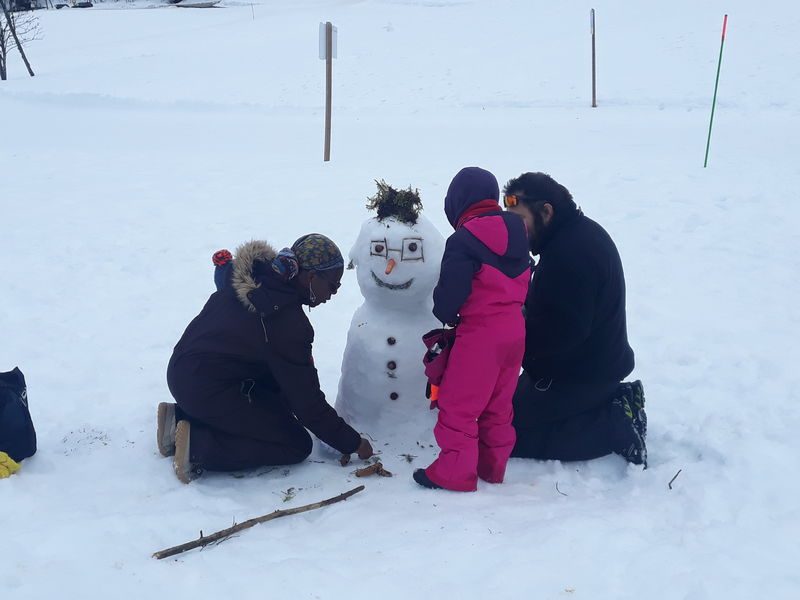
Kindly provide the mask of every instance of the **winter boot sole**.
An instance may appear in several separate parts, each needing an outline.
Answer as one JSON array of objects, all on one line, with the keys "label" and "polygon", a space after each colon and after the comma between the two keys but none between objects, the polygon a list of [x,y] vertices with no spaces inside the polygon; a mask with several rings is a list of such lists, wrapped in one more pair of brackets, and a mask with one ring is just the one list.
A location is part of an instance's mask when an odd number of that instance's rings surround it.
[{"label": "winter boot sole", "polygon": [[171,403],[161,403],[158,405],[157,420],[157,443],[159,451],[163,457],[175,455],[176,420],[175,413],[175,404]]},{"label": "winter boot sole", "polygon": [[173,465],[176,476],[183,483],[187,484],[199,477],[200,471],[191,463],[190,456],[190,435],[191,427],[188,421],[183,420],[177,423],[175,439],[175,453],[173,461]]},{"label": "winter boot sole", "polygon": [[430,480],[425,471],[425,470],[420,468],[415,470],[413,474],[413,478],[416,483],[423,487],[430,489],[443,489],[442,487]]}]

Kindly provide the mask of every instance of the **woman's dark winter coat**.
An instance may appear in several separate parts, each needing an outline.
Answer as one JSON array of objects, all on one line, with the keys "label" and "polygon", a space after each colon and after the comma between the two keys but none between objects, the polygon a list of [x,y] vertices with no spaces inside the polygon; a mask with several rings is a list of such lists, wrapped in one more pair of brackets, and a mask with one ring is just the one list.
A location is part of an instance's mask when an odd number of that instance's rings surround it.
[{"label": "woman's dark winter coat", "polygon": [[[312,356],[313,328],[305,314],[295,286],[282,280],[271,268],[270,264],[275,255],[274,249],[264,242],[252,241],[241,246],[221,288],[211,295],[201,312],[189,325],[175,348],[168,370],[168,383],[180,407],[182,397],[190,400],[192,405],[201,405],[209,415],[226,407],[211,405],[225,402],[226,390],[237,389],[250,400],[250,391],[255,388],[259,402],[268,402],[276,414],[288,412],[325,443],[346,454],[356,451],[360,443],[360,435],[339,417],[322,392]],[[213,426],[213,419],[204,419],[206,425]]]}]

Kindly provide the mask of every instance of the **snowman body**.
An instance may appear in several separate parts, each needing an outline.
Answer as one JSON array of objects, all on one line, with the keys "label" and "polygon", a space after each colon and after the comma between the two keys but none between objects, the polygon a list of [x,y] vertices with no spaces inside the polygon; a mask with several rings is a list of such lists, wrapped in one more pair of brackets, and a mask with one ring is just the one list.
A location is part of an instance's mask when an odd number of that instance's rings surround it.
[{"label": "snowman body", "polygon": [[414,225],[391,217],[380,220],[373,218],[364,223],[350,256],[364,301],[353,315],[342,363],[342,371],[335,408],[340,415],[362,433],[382,442],[394,439],[420,442],[432,439],[432,430],[436,418],[425,396],[426,382],[422,360],[424,349],[421,338],[424,333],[441,325],[432,314],[432,293],[438,279],[444,244],[443,236],[424,216],[420,216]]}]

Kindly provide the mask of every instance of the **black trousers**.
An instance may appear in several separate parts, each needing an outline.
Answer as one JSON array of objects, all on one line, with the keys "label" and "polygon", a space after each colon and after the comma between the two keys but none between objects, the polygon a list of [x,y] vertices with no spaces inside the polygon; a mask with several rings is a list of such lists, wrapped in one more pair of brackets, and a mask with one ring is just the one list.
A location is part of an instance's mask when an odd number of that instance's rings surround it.
[{"label": "black trousers", "polygon": [[[280,396],[270,389],[265,383],[249,379],[241,382],[227,383],[212,381],[199,376],[190,362],[179,361],[176,365],[171,363],[168,372],[168,384],[178,406],[175,418],[188,420],[191,424],[190,449],[191,461],[208,470],[225,471],[253,468],[261,466],[295,464],[303,461],[311,454],[313,442],[309,434],[284,404]],[[192,369],[195,377],[188,378],[183,369]]]},{"label": "black trousers", "polygon": [[547,460],[577,461],[591,459],[610,454],[614,445],[614,433],[610,404],[617,394],[619,382],[579,384],[540,379],[535,382],[524,372],[520,377],[513,400],[514,414],[513,424],[517,435],[517,441],[511,456]]}]

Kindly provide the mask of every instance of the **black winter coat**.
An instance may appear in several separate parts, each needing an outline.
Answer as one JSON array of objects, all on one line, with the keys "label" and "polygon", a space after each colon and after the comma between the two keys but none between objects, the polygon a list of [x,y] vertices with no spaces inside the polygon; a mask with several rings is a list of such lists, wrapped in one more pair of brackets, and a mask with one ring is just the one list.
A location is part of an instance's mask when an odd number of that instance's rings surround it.
[{"label": "black winter coat", "polygon": [[322,393],[312,355],[314,332],[294,288],[277,277],[269,266],[275,252],[266,242],[252,241],[238,248],[227,284],[211,295],[201,312],[189,325],[174,350],[168,371],[169,387],[182,393],[208,396],[208,402],[213,402],[218,390],[240,385],[246,380],[253,380],[259,389],[259,398],[266,396],[270,401],[279,403],[296,416],[300,423],[326,443],[345,454],[355,452],[360,444],[360,435],[341,419]]},{"label": "black winter coat", "polygon": [[630,374],[634,366],[634,354],[627,340],[625,301],[625,281],[620,256],[611,238],[602,227],[578,210],[555,223],[540,247],[540,259],[535,269],[526,304],[526,349],[523,367],[533,380],[543,378],[578,383],[618,382]]}]

